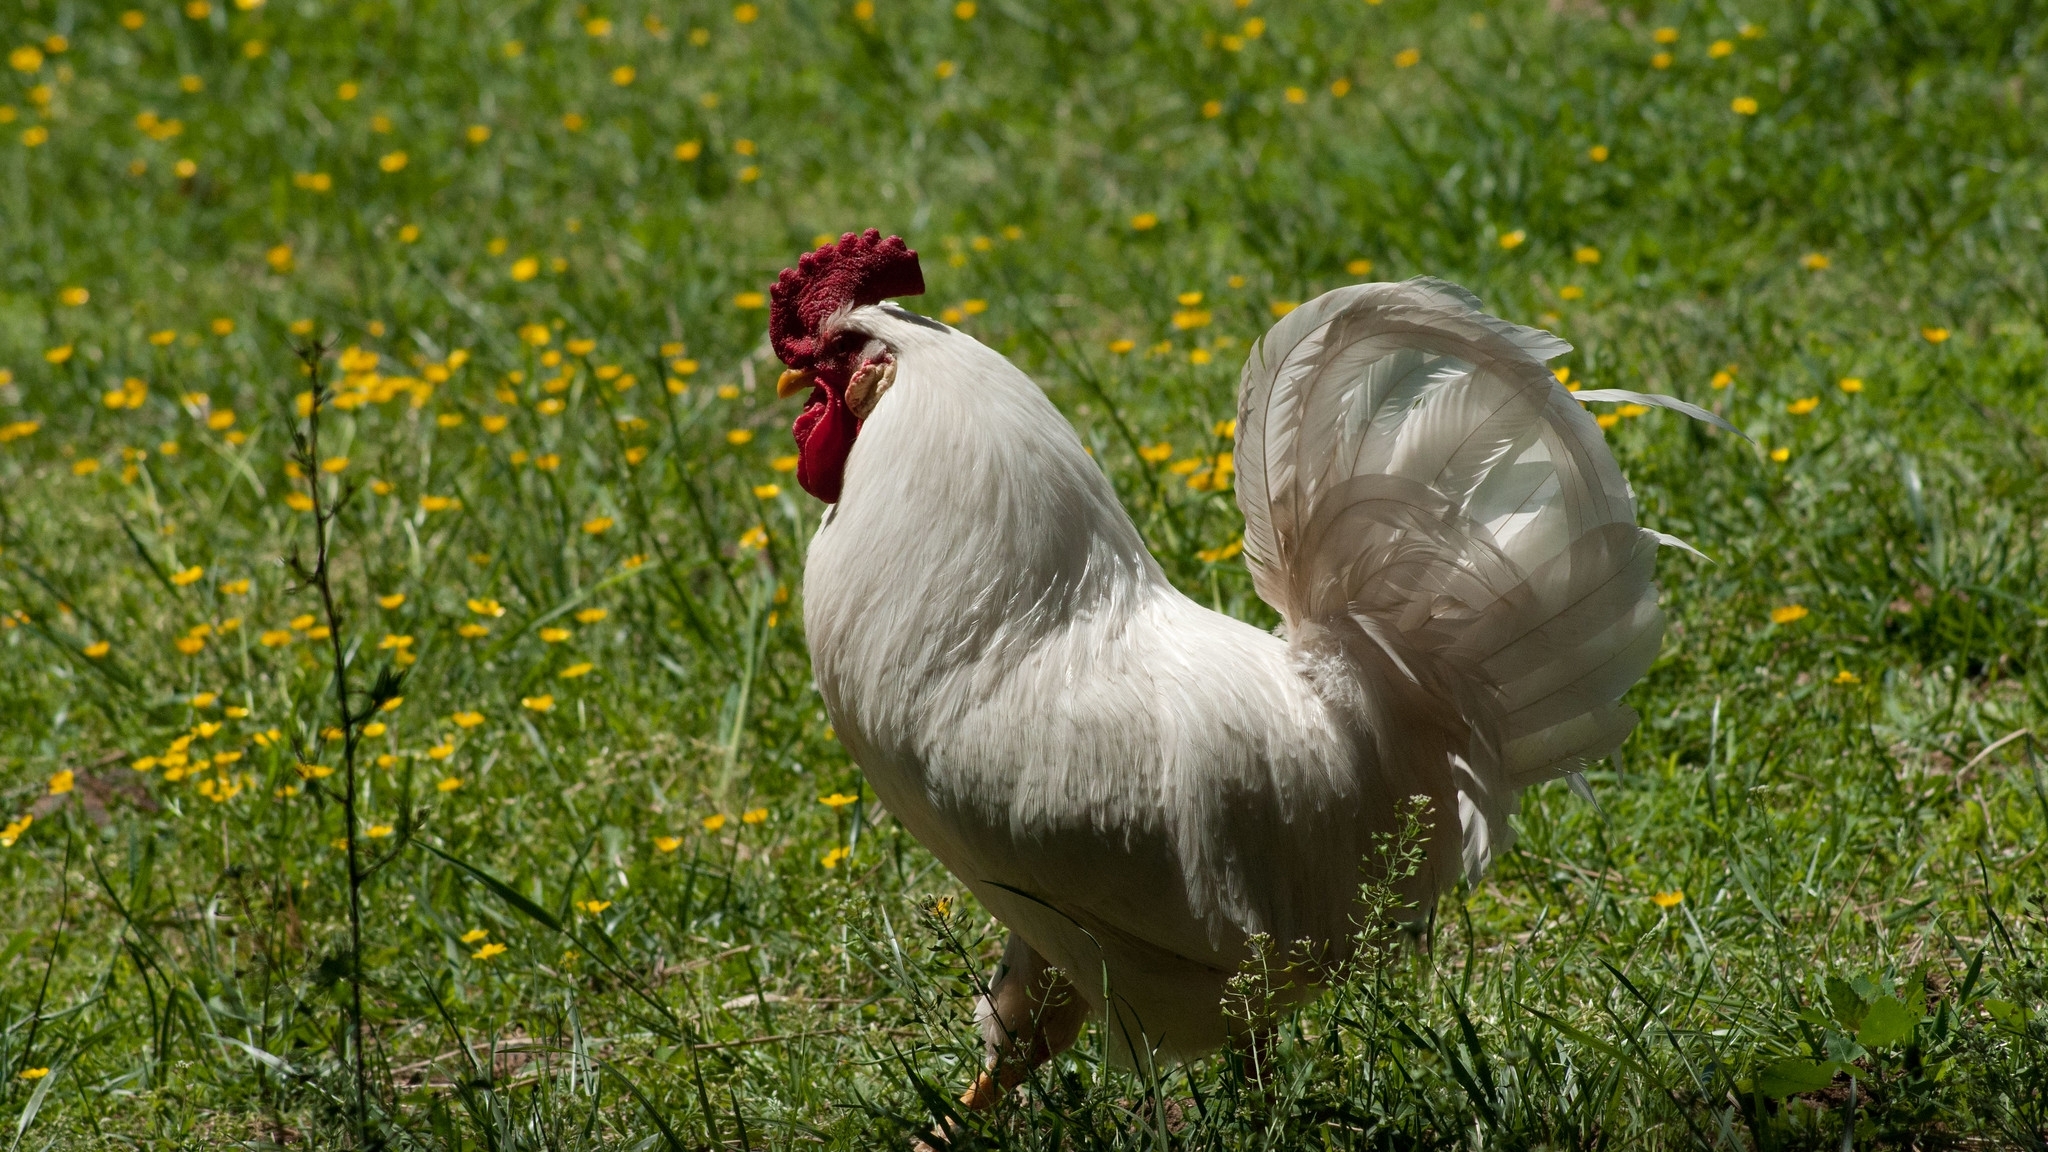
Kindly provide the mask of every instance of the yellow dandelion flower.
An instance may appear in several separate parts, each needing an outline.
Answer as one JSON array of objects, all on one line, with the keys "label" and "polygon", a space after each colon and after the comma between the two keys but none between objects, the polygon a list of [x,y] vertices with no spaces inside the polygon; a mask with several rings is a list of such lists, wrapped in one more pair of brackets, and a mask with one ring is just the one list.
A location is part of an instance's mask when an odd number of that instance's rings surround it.
[{"label": "yellow dandelion flower", "polygon": [[1773,609],[1770,614],[1771,623],[1783,625],[1795,622],[1805,618],[1809,615],[1809,610],[1801,604],[1790,604]]},{"label": "yellow dandelion flower", "polygon": [[1828,269],[1831,263],[1830,258],[1824,254],[1816,252],[1807,254],[1801,258],[1800,263],[1803,268],[1812,271],[1819,271]]},{"label": "yellow dandelion flower", "polygon": [[799,464],[799,459],[796,455],[777,456],[769,462],[771,467],[776,472],[784,473],[793,472]]},{"label": "yellow dandelion flower", "polygon": [[82,650],[87,657],[94,659],[104,658],[111,650],[110,643],[104,639],[85,646]]},{"label": "yellow dandelion flower", "polygon": [[380,157],[378,163],[381,170],[386,173],[396,173],[404,169],[410,160],[406,151],[399,150],[388,153]]},{"label": "yellow dandelion flower", "polygon": [[1650,898],[1653,904],[1662,909],[1668,910],[1677,906],[1684,901],[1684,891],[1677,889],[1673,890],[1655,892]]},{"label": "yellow dandelion flower", "polygon": [[1605,163],[1611,154],[1608,146],[1596,144],[1590,147],[1587,152],[1588,158],[1596,163]]},{"label": "yellow dandelion flower", "polygon": [[1582,246],[1575,249],[1573,254],[1575,262],[1588,265],[1600,263],[1601,253],[1595,246]]},{"label": "yellow dandelion flower", "polygon": [[607,516],[599,516],[584,521],[581,527],[586,534],[595,535],[603,534],[614,526],[614,520]]},{"label": "yellow dandelion flower", "polygon": [[1229,560],[1240,554],[1243,548],[1243,539],[1237,538],[1225,545],[1198,551],[1196,557],[1205,563],[1217,563]]},{"label": "yellow dandelion flower", "polygon": [[487,961],[503,953],[507,950],[505,945],[495,942],[485,944],[471,954],[473,959]]},{"label": "yellow dandelion flower", "polygon": [[1419,48],[1409,47],[1398,52],[1394,58],[1395,67],[1403,69],[1413,67],[1421,62],[1421,54]]},{"label": "yellow dandelion flower", "polygon": [[580,662],[563,668],[557,677],[561,679],[573,679],[582,677],[594,670],[594,664],[590,662]]},{"label": "yellow dandelion flower", "polygon": [[548,627],[540,629],[539,636],[545,642],[550,644],[563,642],[569,639],[572,634],[568,629],[560,627]]},{"label": "yellow dandelion flower", "polygon": [[51,1070],[47,1067],[35,1067],[25,1069],[18,1073],[18,1078],[27,1081],[34,1081],[39,1080],[47,1076]]},{"label": "yellow dandelion flower", "polygon": [[549,693],[536,696],[522,698],[521,703],[523,707],[531,711],[544,713],[553,710],[555,703],[554,698]]},{"label": "yellow dandelion flower", "polygon": [[820,860],[821,865],[827,869],[833,869],[850,856],[850,850],[844,847],[837,847],[826,853]]},{"label": "yellow dandelion flower", "polygon": [[488,938],[489,934],[488,930],[481,928],[474,928],[464,933],[458,938],[460,943],[466,945],[475,944]]},{"label": "yellow dandelion flower", "polygon": [[49,778],[48,785],[48,795],[61,795],[73,791],[75,777],[73,771],[67,769],[60,771]]},{"label": "yellow dandelion flower", "polygon": [[1839,391],[1850,394],[1861,393],[1864,389],[1864,383],[1862,379],[1854,377],[1843,377],[1838,382]]},{"label": "yellow dandelion flower", "polygon": [[[430,759],[440,760],[450,758],[455,750],[452,743],[443,742],[430,747],[427,753]],[[442,791],[452,790],[449,788],[441,788]],[[458,781],[455,786],[460,786]]]},{"label": "yellow dandelion flower", "polygon": [[759,292],[748,291],[737,294],[733,299],[733,305],[742,310],[757,310],[766,307],[767,301],[765,295]]},{"label": "yellow dandelion flower", "polygon": [[742,822],[749,825],[758,825],[768,820],[769,812],[766,807],[757,807],[744,812],[741,817]]},{"label": "yellow dandelion flower", "polygon": [[859,796],[836,792],[830,795],[821,796],[818,801],[824,805],[835,810],[840,809],[859,801]]},{"label": "yellow dandelion flower", "polygon": [[1157,227],[1160,221],[1157,213],[1146,212],[1132,215],[1129,222],[1132,229],[1139,232],[1148,231]]},{"label": "yellow dandelion flower", "polygon": [[1791,449],[1788,447],[1780,447],[1773,450],[1769,453],[1769,457],[1773,462],[1782,463],[1788,461],[1791,455]]},{"label": "yellow dandelion flower", "polygon": [[374,824],[365,829],[365,836],[374,839],[379,839],[391,836],[395,830],[393,826],[388,824]]},{"label": "yellow dandelion flower", "polygon": [[1831,682],[1838,685],[1853,685],[1861,683],[1861,678],[1856,673],[1843,669],[1838,672]]},{"label": "yellow dandelion flower", "polygon": [[653,845],[659,853],[673,853],[684,843],[680,837],[668,835],[661,835],[653,838]]},{"label": "yellow dandelion flower", "polygon": [[1731,110],[1738,115],[1750,116],[1756,115],[1759,110],[1759,104],[1755,98],[1747,96],[1739,96],[1732,100],[1730,106]]},{"label": "yellow dandelion flower", "polygon": [[1512,250],[1522,245],[1527,239],[1526,231],[1522,229],[1515,229],[1499,236],[1498,241],[1500,247],[1505,250]]},{"label": "yellow dandelion flower", "polygon": [[1796,416],[1803,416],[1809,414],[1817,409],[1821,402],[1819,395],[1794,400],[1786,406],[1787,413]]},{"label": "yellow dandelion flower", "polygon": [[1931,326],[1922,328],[1920,332],[1922,338],[1929,343],[1938,345],[1947,341],[1952,334],[1948,328]]}]

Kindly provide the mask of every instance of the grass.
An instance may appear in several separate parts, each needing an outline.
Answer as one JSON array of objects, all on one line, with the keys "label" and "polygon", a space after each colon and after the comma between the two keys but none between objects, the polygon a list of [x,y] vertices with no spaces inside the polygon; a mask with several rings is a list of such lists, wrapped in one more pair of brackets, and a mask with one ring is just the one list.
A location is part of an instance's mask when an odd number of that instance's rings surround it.
[{"label": "grass", "polygon": [[[1291,1019],[1262,1078],[1234,1058],[1134,1074],[1104,1067],[1094,1032],[961,1145],[1055,1149],[1382,1147],[2048,1148],[2048,775],[2039,734],[2048,704],[2048,234],[2047,12],[2021,0],[1785,5],[1745,16],[1724,5],[992,3],[572,5],[286,1],[147,6],[11,0],[0,92],[0,780],[0,1136],[11,1148],[268,1146],[512,1149],[900,1146],[931,1125],[978,1058],[967,1006],[1001,933],[866,794],[810,691],[799,613],[803,548],[821,509],[794,488],[756,292],[818,236],[874,224],[921,248],[932,291],[922,301],[1032,370],[1089,441],[1173,578],[1226,611],[1270,623],[1228,547],[1241,522],[1214,470],[1242,353],[1285,304],[1352,280],[1439,274],[1574,342],[1572,381],[1673,393],[1716,408],[1757,438],[1756,450],[1664,414],[1606,413],[1646,521],[1714,558],[1663,557],[1667,650],[1633,698],[1645,721],[1583,800],[1554,785],[1524,798],[1520,842],[1483,883],[1447,898],[1418,947],[1371,951],[1334,994]],[[315,549],[306,478],[288,475],[305,379],[293,349],[328,342],[317,476],[333,520],[336,628],[281,558]],[[334,653],[363,709],[338,742]],[[349,948],[349,836],[356,836],[363,948]]]}]

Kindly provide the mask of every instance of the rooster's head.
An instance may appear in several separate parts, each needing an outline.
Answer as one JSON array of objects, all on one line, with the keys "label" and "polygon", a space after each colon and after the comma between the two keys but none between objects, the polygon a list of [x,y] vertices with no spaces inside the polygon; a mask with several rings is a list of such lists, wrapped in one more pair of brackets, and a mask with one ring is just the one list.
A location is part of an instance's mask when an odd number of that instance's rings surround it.
[{"label": "rooster's head", "polygon": [[838,327],[835,321],[851,308],[876,304],[888,298],[921,294],[926,290],[916,254],[896,235],[884,239],[871,228],[802,255],[796,268],[784,270],[771,290],[770,337],[777,355],[787,366],[778,383],[778,395],[788,398],[810,388],[809,399],[792,427],[798,450],[798,481],[806,491],[829,504],[839,499],[847,457],[875,395],[870,379],[893,368],[885,353],[870,350],[868,336]]}]

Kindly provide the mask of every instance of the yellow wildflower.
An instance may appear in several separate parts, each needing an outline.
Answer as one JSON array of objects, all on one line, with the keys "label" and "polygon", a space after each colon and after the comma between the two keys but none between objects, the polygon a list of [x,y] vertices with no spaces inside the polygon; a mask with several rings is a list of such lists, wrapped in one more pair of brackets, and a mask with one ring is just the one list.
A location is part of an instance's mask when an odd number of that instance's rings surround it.
[{"label": "yellow wildflower", "polygon": [[1809,615],[1809,610],[1801,604],[1790,604],[1773,609],[1770,614],[1771,621],[1775,624],[1789,624],[1800,620]]}]

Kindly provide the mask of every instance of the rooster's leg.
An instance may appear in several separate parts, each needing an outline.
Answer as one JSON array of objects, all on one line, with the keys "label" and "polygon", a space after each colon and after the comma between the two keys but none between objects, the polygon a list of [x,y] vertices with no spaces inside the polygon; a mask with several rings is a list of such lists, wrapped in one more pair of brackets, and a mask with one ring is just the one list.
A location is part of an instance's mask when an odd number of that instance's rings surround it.
[{"label": "rooster's leg", "polygon": [[1088,1006],[1065,976],[1013,932],[988,994],[977,1007],[976,1015],[987,1045],[987,1065],[960,1099],[969,1109],[984,1110],[994,1105],[1001,1096],[1021,1082],[1030,1072],[1073,1044],[1088,1013]]}]

